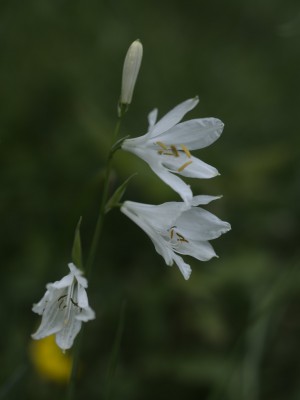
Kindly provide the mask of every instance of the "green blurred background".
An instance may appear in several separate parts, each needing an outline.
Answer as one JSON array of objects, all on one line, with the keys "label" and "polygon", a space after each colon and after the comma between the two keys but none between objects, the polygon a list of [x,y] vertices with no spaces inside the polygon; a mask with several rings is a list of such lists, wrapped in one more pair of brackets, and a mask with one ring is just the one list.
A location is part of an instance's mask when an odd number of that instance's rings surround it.
[{"label": "green blurred background", "polygon": [[[77,393],[78,399],[103,399],[105,376],[123,299],[127,300],[126,321],[112,398],[126,400],[178,399],[200,400],[300,400],[300,283],[299,260],[300,137],[298,124],[300,88],[300,8],[298,0],[192,1],[165,1],[2,0],[0,4],[0,174],[1,262],[0,399],[64,399],[65,388],[40,375],[31,363],[29,355],[30,335],[37,327],[40,318],[31,312],[31,305],[42,297],[46,283],[59,279],[67,273],[74,231],[79,215],[83,215],[82,232],[84,250],[88,249],[101,195],[104,164],[116,118],[123,60],[128,47],[133,40],[140,38],[144,46],[144,57],[132,105],[122,125],[122,135],[138,136],[146,132],[148,111],[158,106],[161,116],[179,102],[198,94],[201,102],[188,118],[215,116],[225,121],[225,132],[214,145],[195,154],[220,170],[221,176],[211,180],[191,182],[195,194],[225,195],[222,199],[207,208],[232,225],[232,231],[213,243],[220,258],[203,263],[190,259],[193,272],[189,281],[185,282],[177,267],[167,267],[145,234],[117,211],[110,212],[106,221],[89,290],[90,302],[98,318],[86,324],[81,365],[82,371]],[[152,173],[147,165],[132,155],[118,152],[115,158],[112,184],[116,186],[138,170],[126,193],[126,199],[156,204],[180,198]]]}]

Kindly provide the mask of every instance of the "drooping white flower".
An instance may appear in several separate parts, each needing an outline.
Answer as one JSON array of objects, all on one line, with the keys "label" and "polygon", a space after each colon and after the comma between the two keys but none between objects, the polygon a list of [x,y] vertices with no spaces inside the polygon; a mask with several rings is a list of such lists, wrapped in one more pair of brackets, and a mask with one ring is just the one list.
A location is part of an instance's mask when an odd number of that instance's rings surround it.
[{"label": "drooping white flower", "polygon": [[222,132],[224,125],[219,119],[213,118],[208,118],[194,119],[179,123],[186,113],[194,108],[198,103],[198,97],[185,101],[174,108],[157,122],[157,109],[153,110],[148,116],[149,128],[146,134],[137,138],[127,139],[123,142],[122,147],[125,150],[133,153],[148,163],[150,167],[163,181],[177,192],[186,203],[190,202],[193,196],[190,186],[185,183],[178,175],[195,178],[211,178],[218,175],[218,171],[213,167],[205,163],[199,159],[191,155],[190,150],[200,149],[208,146],[218,139]]},{"label": "drooping white flower", "polygon": [[206,261],[217,255],[208,241],[216,238],[231,229],[230,224],[221,220],[211,213],[197,206],[206,204],[220,197],[210,196],[196,196],[192,199],[190,207],[182,202],[169,202],[159,205],[150,205],[127,201],[121,206],[121,211],[145,231],[152,241],[156,250],[164,259],[167,265],[171,265],[175,262],[179,268],[185,279],[188,279],[191,273],[190,265],[186,264],[178,254],[189,255],[201,261]]},{"label": "drooping white flower", "polygon": [[86,289],[88,285],[86,278],[82,277],[82,273],[73,263],[69,263],[68,266],[70,270],[69,274],[65,276],[59,281],[47,284],[47,290],[40,302],[34,305],[32,309],[35,313],[42,315],[42,319],[41,324],[37,331],[32,336],[33,339],[41,339],[52,334],[56,334],[56,344],[63,350],[71,348],[74,340],[80,330],[82,323],[95,318],[95,312],[89,307]]}]

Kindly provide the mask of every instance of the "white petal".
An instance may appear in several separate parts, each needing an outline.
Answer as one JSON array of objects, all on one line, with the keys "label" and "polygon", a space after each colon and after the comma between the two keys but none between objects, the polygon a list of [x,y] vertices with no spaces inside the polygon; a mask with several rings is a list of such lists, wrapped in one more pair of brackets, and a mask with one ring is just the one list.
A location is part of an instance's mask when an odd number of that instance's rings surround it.
[{"label": "white petal", "polygon": [[84,287],[82,288],[86,288],[88,287],[88,283],[86,278],[82,276],[77,276],[76,278],[80,286]]},{"label": "white petal", "polygon": [[41,324],[37,331],[31,336],[35,339],[40,339],[50,335],[57,332],[62,328],[64,319],[64,313],[59,307],[57,300],[61,295],[66,294],[65,290],[57,293],[58,295],[54,301],[47,303],[44,311]]},{"label": "white petal", "polygon": [[83,286],[79,285],[78,286],[77,291],[78,289],[77,297],[77,301],[78,305],[80,308],[84,308],[88,307],[88,299],[86,291]]},{"label": "white petal", "polygon": [[33,334],[31,336],[34,340],[38,340],[46,337],[56,333],[61,330],[61,325],[54,325],[50,327],[49,327],[45,325],[41,325],[37,331]]},{"label": "white petal", "polygon": [[[68,323],[64,325],[63,329],[60,330],[56,335],[56,342],[59,347],[63,350],[66,350],[72,347],[75,338],[79,332],[82,324],[82,322],[77,319],[75,319],[75,315],[72,315],[72,319],[71,316],[68,322]],[[74,309],[73,311],[72,309],[71,313],[75,313]]]},{"label": "white petal", "polygon": [[189,210],[185,212],[180,216],[176,222],[177,227],[179,232],[188,240],[199,240],[201,241],[214,239],[218,237],[231,229],[230,224],[226,222],[221,220],[213,214],[201,208],[194,207]]},{"label": "white petal", "polygon": [[184,202],[188,204],[192,201],[193,196],[192,191],[189,185],[186,184],[183,180],[178,177],[174,175],[162,166],[158,165],[155,165],[151,164],[150,166],[151,168],[160,178],[163,181],[168,185],[176,192],[180,195]]},{"label": "white petal", "polygon": [[82,309],[82,310],[75,318],[80,321],[86,322],[90,320],[95,319],[95,313],[90,307],[86,307],[88,308]]},{"label": "white petal", "polygon": [[201,261],[207,261],[211,259],[213,257],[217,257],[216,253],[211,245],[208,241],[191,241],[191,242],[183,244],[178,251],[181,254],[189,255]]},{"label": "white petal", "polygon": [[34,312],[40,315],[42,315],[45,309],[46,305],[49,300],[49,291],[47,290],[45,294],[41,300],[37,303],[33,305],[32,310]]},{"label": "white petal", "polygon": [[148,123],[149,125],[148,130],[151,131],[156,122],[157,119],[158,109],[156,108],[150,112],[148,116]]},{"label": "white petal", "polygon": [[217,140],[220,136],[223,130],[224,125],[223,122],[218,119],[214,118],[204,118],[202,119],[195,119],[180,123],[173,127],[167,131],[163,132],[159,137],[159,141],[160,141],[167,145],[178,145],[183,144],[190,150],[205,148]]},{"label": "white petal", "polygon": [[183,118],[185,114],[191,110],[197,105],[199,101],[198,97],[195,97],[195,98],[187,100],[178,105],[169,112],[157,122],[151,132],[151,137],[155,137],[166,131],[178,123]]},{"label": "white petal", "polygon": [[53,282],[55,283],[50,284],[47,286],[48,288],[52,287],[54,289],[60,289],[65,288],[71,285],[73,281],[74,277],[73,273],[70,273],[64,277],[59,281]]},{"label": "white petal", "polygon": [[182,257],[175,255],[174,260],[177,265],[179,268],[184,278],[184,279],[188,280],[190,276],[192,271],[190,265],[188,264],[183,261]]},{"label": "white petal", "polygon": [[216,200],[222,197],[223,196],[216,196],[200,195],[196,195],[198,196],[194,196],[192,201],[191,204],[193,206],[204,205],[208,204],[212,201]]},{"label": "white petal", "polygon": [[135,138],[129,139],[124,140],[124,141],[121,146],[122,150],[128,151],[144,159],[145,155],[144,153],[147,151],[146,146],[148,139],[148,134]]},{"label": "white petal", "polygon": [[74,263],[68,263],[68,268],[69,266],[70,271],[73,275],[77,277],[78,276],[82,275],[82,273],[80,269],[78,269]]},{"label": "white petal", "polygon": [[186,208],[185,204],[180,202],[170,202],[164,203],[160,205],[152,205],[134,202],[130,201],[125,201],[121,209],[128,209],[147,224],[157,231],[161,231],[169,228],[170,224],[172,225],[181,214]]},{"label": "white petal", "polygon": [[79,284],[83,286],[85,288],[89,287],[88,286],[87,279],[82,276],[83,272],[72,263],[69,263],[68,266],[70,270],[73,275],[77,280]]},{"label": "white petal", "polygon": [[126,201],[121,208],[121,211],[141,228],[149,237],[152,241],[154,245],[157,252],[164,258],[167,265],[172,265],[173,261],[172,258],[174,254],[166,245],[166,242],[161,235],[159,231],[166,229],[166,225],[158,230],[155,230],[146,220],[141,217],[136,215],[132,208],[132,204],[135,202],[130,202]]},{"label": "white petal", "polygon": [[[196,178],[209,179],[218,175],[219,175],[217,169],[195,157],[187,157],[184,153],[184,156],[181,152],[179,157],[174,157],[165,155],[160,156],[162,159],[163,165],[171,171],[180,175],[187,177]],[[190,162],[190,164],[186,164]]]},{"label": "white petal", "polygon": [[[147,162],[151,169],[168,185],[179,194],[184,201],[188,204],[192,201],[192,192],[189,185],[183,182],[180,178],[173,175],[166,169],[169,169],[181,175],[204,178],[210,178],[217,175],[219,173],[216,169],[193,157],[190,160],[184,152],[180,152],[180,157],[174,157],[166,155],[160,155],[155,149],[139,146],[135,147],[131,147],[128,142],[124,149],[130,151]],[[189,165],[180,172],[177,171],[188,161],[192,161],[194,165],[191,169],[191,173],[188,172],[188,168],[193,164]]]}]

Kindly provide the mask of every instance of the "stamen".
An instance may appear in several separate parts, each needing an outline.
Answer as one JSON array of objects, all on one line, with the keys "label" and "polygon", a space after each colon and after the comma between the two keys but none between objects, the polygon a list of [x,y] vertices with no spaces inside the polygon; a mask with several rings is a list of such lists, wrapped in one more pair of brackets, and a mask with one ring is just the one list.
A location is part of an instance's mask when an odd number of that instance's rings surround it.
[{"label": "stamen", "polygon": [[185,145],[181,144],[181,147],[184,152],[187,156],[189,158],[191,158],[191,154],[188,149]]},{"label": "stamen", "polygon": [[176,157],[179,157],[179,153],[175,145],[170,145],[170,148],[165,144],[162,142],[159,141],[155,143],[160,146],[162,149],[163,150],[158,150],[158,154],[161,155],[168,155]]},{"label": "stamen", "polygon": [[186,167],[192,163],[192,160],[191,160],[189,161],[188,161],[185,163],[179,168],[178,169],[177,171],[179,172],[183,171]]},{"label": "stamen", "polygon": [[67,324],[69,322],[70,318],[71,311],[70,302],[72,299],[74,291],[76,285],[76,281],[74,278],[73,280],[70,286],[69,286],[67,295],[66,304],[67,305],[65,313],[65,323]]},{"label": "stamen", "polygon": [[177,240],[181,242],[185,242],[188,243],[188,240],[185,239],[184,236],[176,232],[176,234],[178,238]]},{"label": "stamen", "polygon": [[79,308],[78,303],[76,303],[71,297],[70,299],[71,301],[73,305],[74,305]]},{"label": "stamen", "polygon": [[175,224],[174,226],[170,227],[168,230],[169,233],[170,231],[170,239],[173,239],[174,233],[174,228],[176,228]]},{"label": "stamen", "polygon": [[168,150],[168,147],[163,143],[159,141],[157,142],[156,143],[165,150]]},{"label": "stamen", "polygon": [[175,156],[176,157],[174,153],[173,152],[169,152],[161,150],[159,150],[158,153],[160,155]]},{"label": "stamen", "polygon": [[59,309],[63,309],[62,310],[67,307],[66,306],[65,304],[64,306],[64,300],[67,296],[68,295],[63,295],[59,297],[57,301],[58,301],[59,305]]},{"label": "stamen", "polygon": [[179,157],[179,154],[177,148],[173,145],[170,146],[172,152],[175,157]]}]

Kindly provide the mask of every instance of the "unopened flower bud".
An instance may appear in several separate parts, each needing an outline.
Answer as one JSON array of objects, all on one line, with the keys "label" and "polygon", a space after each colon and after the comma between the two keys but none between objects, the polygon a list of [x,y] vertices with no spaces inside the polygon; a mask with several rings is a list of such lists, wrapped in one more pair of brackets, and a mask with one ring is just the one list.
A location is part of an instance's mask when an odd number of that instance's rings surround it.
[{"label": "unopened flower bud", "polygon": [[119,104],[119,115],[123,114],[122,113],[122,109],[126,111],[127,107],[131,103],[134,89],[137,78],[139,71],[142,59],[143,51],[143,46],[139,40],[135,40],[131,45],[128,50],[125,59],[123,67],[122,81],[121,94]]}]

